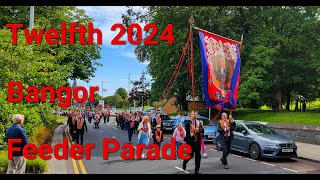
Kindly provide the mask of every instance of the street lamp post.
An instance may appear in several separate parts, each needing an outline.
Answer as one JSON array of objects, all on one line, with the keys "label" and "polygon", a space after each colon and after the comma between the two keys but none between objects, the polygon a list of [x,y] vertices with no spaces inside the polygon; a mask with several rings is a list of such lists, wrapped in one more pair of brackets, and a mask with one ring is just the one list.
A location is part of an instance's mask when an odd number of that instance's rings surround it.
[{"label": "street lamp post", "polygon": [[[34,24],[34,6],[30,6],[30,11],[29,26],[29,31],[32,31]],[[29,45],[30,50],[32,47],[32,45]]]}]

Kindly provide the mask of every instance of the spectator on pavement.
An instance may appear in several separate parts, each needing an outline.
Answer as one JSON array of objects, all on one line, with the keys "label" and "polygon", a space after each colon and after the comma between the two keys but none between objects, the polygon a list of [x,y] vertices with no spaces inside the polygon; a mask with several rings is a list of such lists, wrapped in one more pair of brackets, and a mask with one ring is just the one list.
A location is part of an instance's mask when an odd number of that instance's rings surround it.
[{"label": "spectator on pavement", "polygon": [[7,174],[24,174],[26,169],[26,160],[24,156],[23,155],[23,149],[26,144],[28,144],[28,137],[25,131],[22,127],[22,126],[24,122],[24,116],[20,114],[17,114],[13,116],[13,122],[14,124],[10,127],[8,129],[6,133],[5,141],[8,142],[8,140],[13,139],[20,139],[22,143],[15,143],[14,142],[13,147],[17,148],[18,146],[20,149],[20,151],[16,151],[12,152],[12,158],[13,159],[9,160],[8,165]]}]

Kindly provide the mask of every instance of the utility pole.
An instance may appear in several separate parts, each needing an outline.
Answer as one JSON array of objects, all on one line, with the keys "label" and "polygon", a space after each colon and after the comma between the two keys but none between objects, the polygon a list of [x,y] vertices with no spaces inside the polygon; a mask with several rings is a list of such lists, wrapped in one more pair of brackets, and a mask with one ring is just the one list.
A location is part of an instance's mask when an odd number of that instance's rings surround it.
[{"label": "utility pole", "polygon": [[[34,6],[30,6],[30,11],[29,26],[29,31],[31,32],[34,26]],[[29,45],[29,48],[32,49],[32,45]]]},{"label": "utility pole", "polygon": [[102,82],[102,98],[104,98],[103,95],[104,88],[103,87],[103,83],[108,81],[105,80],[100,82]]}]

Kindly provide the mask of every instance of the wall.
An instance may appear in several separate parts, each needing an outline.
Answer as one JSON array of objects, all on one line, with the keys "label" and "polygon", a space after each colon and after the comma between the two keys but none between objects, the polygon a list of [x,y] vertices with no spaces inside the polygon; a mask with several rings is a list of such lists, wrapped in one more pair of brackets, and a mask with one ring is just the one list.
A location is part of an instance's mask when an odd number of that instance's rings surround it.
[{"label": "wall", "polygon": [[267,126],[271,127],[280,133],[288,136],[295,141],[300,142],[320,145],[320,126],[301,125],[297,125],[287,124],[288,125],[282,124],[272,123],[268,123]]}]

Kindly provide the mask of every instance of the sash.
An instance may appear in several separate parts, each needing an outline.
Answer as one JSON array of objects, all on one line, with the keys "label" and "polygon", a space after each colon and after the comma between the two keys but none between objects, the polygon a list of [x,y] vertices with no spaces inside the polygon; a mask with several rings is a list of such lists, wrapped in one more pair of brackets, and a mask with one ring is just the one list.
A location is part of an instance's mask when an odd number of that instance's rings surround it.
[{"label": "sash", "polygon": [[[221,128],[224,128],[222,129],[227,128],[229,127],[230,129],[230,121],[228,118],[226,121],[226,126],[225,128],[224,122],[225,121],[221,120],[220,121]],[[225,133],[226,133],[226,139],[228,139],[228,135],[229,131],[227,129]]]}]

